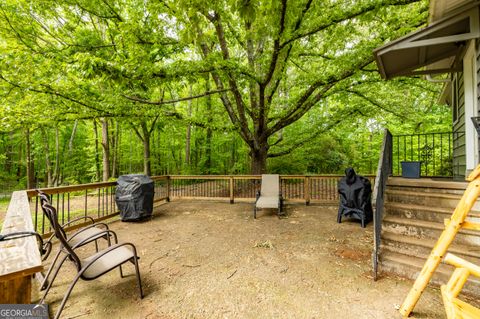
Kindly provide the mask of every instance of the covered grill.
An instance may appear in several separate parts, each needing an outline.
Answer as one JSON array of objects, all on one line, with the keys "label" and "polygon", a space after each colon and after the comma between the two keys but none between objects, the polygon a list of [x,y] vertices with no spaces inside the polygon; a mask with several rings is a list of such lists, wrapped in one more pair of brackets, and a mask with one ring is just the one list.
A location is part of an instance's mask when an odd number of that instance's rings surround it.
[{"label": "covered grill", "polygon": [[346,176],[339,181],[338,187],[339,199],[340,199],[337,219],[337,223],[341,223],[342,217],[349,217],[360,220],[363,228],[373,219],[373,213],[371,201],[371,193],[372,193],[370,181],[364,177],[356,174],[353,168],[348,168],[344,171]]},{"label": "covered grill", "polygon": [[153,209],[154,187],[154,181],[147,176],[140,174],[130,174],[128,175],[123,175],[118,178],[115,196],[117,206],[120,212],[121,220],[124,221],[136,221],[151,217]]}]

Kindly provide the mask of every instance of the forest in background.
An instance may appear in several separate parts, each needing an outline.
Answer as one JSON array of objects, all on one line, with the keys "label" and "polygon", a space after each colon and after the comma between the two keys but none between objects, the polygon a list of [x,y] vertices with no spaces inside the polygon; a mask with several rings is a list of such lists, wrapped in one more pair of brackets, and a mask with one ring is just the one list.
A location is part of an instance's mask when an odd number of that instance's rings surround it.
[{"label": "forest in background", "polygon": [[243,174],[268,172],[286,174],[342,173],[345,167],[352,166],[362,174],[375,173],[384,128],[398,134],[451,131],[451,115],[448,106],[436,104],[443,85],[418,78],[401,78],[386,82],[380,79],[372,55],[374,48],[425,25],[427,16],[428,1],[400,0],[324,1],[250,1],[246,0],[200,1],[191,0],[171,1],[101,0],[36,1],[8,0],[0,5],[0,168],[0,184],[4,190],[30,187],[75,184],[106,180],[125,173],[168,174]]}]

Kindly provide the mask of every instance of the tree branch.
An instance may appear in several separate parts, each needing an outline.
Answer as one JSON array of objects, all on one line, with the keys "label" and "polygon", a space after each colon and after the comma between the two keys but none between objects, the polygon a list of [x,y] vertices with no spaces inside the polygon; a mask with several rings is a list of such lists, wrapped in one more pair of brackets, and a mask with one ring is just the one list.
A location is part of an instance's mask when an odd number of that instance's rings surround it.
[{"label": "tree branch", "polygon": [[[272,153],[268,154],[269,159],[270,158],[282,156],[290,154],[293,151],[297,149],[307,143],[312,141],[313,139],[326,132],[330,130],[357,112],[356,110],[352,110],[345,115],[343,115],[338,119],[335,121],[330,123],[325,127],[320,130],[316,130],[314,133],[303,139],[295,143],[286,149],[275,153]],[[272,146],[276,144],[278,143],[274,143]]]},{"label": "tree branch", "polygon": [[295,41],[300,39],[317,33],[321,31],[326,29],[331,26],[357,17],[371,11],[378,9],[382,5],[404,5],[419,2],[419,0],[388,0],[383,3],[379,4],[376,2],[372,2],[364,7],[357,5],[352,5],[353,10],[350,12],[341,12],[345,14],[338,17],[331,17],[331,19],[323,23],[308,31],[302,33],[294,34],[291,38],[280,44],[280,49]]},{"label": "tree branch", "polygon": [[381,109],[398,117],[403,119],[407,118],[409,118],[405,116],[387,108],[377,101],[372,98],[369,97],[358,91],[349,89],[346,89],[345,91],[355,95],[367,101],[371,104]]},{"label": "tree branch", "polygon": [[220,89],[222,90],[217,90],[205,92],[205,93],[193,96],[182,98],[172,100],[164,101],[163,98],[159,101],[153,101],[142,99],[138,97],[133,96],[121,95],[125,98],[129,100],[145,104],[156,105],[160,105],[171,104],[179,102],[191,100],[196,99],[210,95],[214,94],[223,93],[229,91],[229,89]]}]

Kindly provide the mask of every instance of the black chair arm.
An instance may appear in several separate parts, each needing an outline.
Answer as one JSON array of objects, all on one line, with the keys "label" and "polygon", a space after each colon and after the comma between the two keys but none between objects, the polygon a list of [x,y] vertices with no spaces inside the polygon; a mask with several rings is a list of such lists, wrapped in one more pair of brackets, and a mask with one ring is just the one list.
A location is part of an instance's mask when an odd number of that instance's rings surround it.
[{"label": "black chair arm", "polygon": [[66,227],[71,224],[80,220],[90,220],[91,224],[94,224],[95,222],[93,218],[89,216],[82,216],[69,221],[68,222],[61,225],[62,227]]},{"label": "black chair arm", "polygon": [[[114,242],[117,243],[118,243],[118,238],[115,232],[109,229],[105,229],[100,232],[97,233],[93,236],[88,237],[72,246],[73,249],[75,249],[83,245],[93,239],[91,238],[94,237],[98,237],[100,236],[99,235],[103,234],[105,235],[101,236],[100,237],[107,236],[113,236],[114,238]],[[70,237],[69,241],[71,239]]]},{"label": "black chair arm", "polygon": [[[27,237],[31,236],[35,236],[37,239],[39,247],[39,251],[42,256],[44,255],[51,250],[51,243],[50,245],[44,245],[43,239],[41,235],[39,233],[31,231],[19,231],[21,232],[16,232],[0,235],[0,241],[4,241],[18,239]],[[45,246],[49,247],[45,249]]]}]

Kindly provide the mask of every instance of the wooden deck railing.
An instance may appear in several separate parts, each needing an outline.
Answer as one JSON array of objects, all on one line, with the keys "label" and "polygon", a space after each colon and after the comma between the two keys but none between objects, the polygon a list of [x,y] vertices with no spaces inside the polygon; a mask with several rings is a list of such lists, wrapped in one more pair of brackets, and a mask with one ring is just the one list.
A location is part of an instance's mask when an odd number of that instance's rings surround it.
[{"label": "wooden deck railing", "polygon": [[[171,175],[164,177],[168,180],[164,185],[165,189],[158,187],[170,199],[180,198],[199,199],[224,199],[228,200],[232,203],[237,200],[253,200],[257,191],[260,190],[261,182],[261,176],[257,175],[194,175],[190,176],[182,175]],[[337,184],[338,180],[344,175],[280,175],[282,196],[288,201],[293,202],[303,202],[307,204],[312,202],[329,204],[338,202]],[[368,175],[367,177],[374,185],[375,179],[375,175]]]}]

